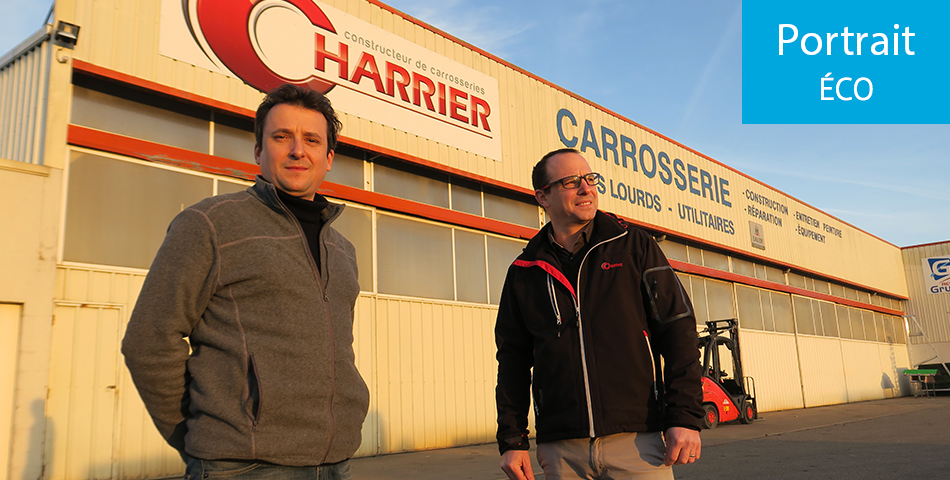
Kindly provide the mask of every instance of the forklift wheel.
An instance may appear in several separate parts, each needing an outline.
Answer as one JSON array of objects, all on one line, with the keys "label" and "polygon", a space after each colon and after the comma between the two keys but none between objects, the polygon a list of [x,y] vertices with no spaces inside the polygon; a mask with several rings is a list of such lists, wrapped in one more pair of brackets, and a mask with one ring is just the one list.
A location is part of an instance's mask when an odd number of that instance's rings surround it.
[{"label": "forklift wheel", "polygon": [[751,424],[756,416],[756,410],[752,402],[748,400],[744,400],[742,408],[740,415],[740,422],[743,424]]},{"label": "forklift wheel", "polygon": [[704,412],[705,410],[703,421],[704,428],[709,429],[716,428],[719,422],[719,415],[718,410],[715,405],[711,404],[704,404]]}]

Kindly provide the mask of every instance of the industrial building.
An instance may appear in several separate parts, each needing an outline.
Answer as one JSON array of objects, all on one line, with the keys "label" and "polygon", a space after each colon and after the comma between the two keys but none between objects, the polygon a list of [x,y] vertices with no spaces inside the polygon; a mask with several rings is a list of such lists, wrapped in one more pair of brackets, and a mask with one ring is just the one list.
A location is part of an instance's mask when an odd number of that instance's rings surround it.
[{"label": "industrial building", "polygon": [[205,197],[245,189],[259,170],[253,159],[253,114],[265,91],[287,81],[326,91],[345,124],[333,167],[320,193],[348,207],[335,226],[357,247],[361,289],[354,330],[357,365],[370,388],[371,403],[358,456],[493,442],[495,429],[493,320],[507,267],[546,220],[531,191],[530,169],[545,151],[576,147],[601,174],[600,207],[650,231],[658,241],[694,302],[698,328],[708,319],[739,318],[746,375],[753,377],[760,412],[878,399],[908,394],[901,372],[938,351],[950,355],[950,292],[928,290],[922,261],[950,254],[950,243],[902,249],[844,222],[705,155],[374,0],[232,2],[227,0],[57,0],[50,23],[0,59],[0,332],[0,475],[18,479],[151,478],[180,474],[185,468],[176,452],[164,443],[144,410],[119,353],[120,340],[148,268],[174,214]]}]

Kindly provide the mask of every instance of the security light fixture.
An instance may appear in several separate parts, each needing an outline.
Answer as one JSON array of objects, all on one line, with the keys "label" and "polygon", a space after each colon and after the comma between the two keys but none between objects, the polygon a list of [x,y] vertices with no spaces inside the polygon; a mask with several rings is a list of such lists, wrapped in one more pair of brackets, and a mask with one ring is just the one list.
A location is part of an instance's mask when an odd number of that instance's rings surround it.
[{"label": "security light fixture", "polygon": [[76,25],[63,21],[59,21],[57,25],[56,30],[53,36],[53,42],[55,45],[69,49],[73,49],[77,43],[80,27]]}]

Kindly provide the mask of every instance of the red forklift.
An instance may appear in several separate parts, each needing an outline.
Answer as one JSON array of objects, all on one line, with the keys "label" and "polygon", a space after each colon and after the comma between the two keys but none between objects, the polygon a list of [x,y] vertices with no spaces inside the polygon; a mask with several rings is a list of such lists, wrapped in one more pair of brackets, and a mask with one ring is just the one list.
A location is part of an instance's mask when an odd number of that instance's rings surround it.
[{"label": "red forklift", "polygon": [[757,417],[757,408],[754,389],[754,378],[743,376],[738,335],[738,321],[733,319],[707,321],[699,340],[702,354],[703,386],[704,428],[713,429],[720,423],[738,420],[744,424],[752,423]]}]

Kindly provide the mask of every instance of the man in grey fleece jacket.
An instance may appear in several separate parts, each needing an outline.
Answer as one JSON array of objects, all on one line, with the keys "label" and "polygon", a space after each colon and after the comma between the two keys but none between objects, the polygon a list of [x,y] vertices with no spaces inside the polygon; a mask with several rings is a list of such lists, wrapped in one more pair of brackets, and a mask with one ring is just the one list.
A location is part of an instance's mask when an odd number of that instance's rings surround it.
[{"label": "man in grey fleece jacket", "polygon": [[359,290],[354,247],[329,224],[342,213],[343,205],[330,204],[316,192],[331,167],[340,124],[328,100],[318,92],[286,84],[268,94],[256,113],[254,156],[262,171],[254,186],[244,192],[208,198],[182,211],[173,221],[145,281],[129,323],[122,350],[136,387],[161,434],[187,461],[187,479],[220,476],[351,479],[348,460],[361,443],[361,427],[368,408],[368,390],[355,365],[352,328],[354,307]]}]

